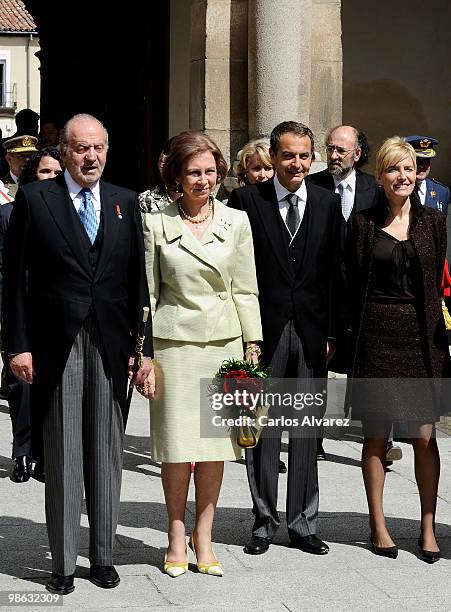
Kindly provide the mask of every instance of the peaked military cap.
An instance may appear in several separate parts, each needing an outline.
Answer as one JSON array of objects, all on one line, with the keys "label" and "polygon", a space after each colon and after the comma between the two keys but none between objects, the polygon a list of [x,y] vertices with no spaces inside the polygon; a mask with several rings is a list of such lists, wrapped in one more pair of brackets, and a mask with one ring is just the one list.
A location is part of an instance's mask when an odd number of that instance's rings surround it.
[{"label": "peaked military cap", "polygon": [[36,152],[37,150],[38,139],[36,137],[28,135],[22,135],[20,136],[16,136],[7,140],[3,141],[3,147],[7,152],[12,154],[17,153]]},{"label": "peaked military cap", "polygon": [[433,147],[438,144],[438,140],[434,138],[426,136],[415,135],[405,136],[404,140],[413,146],[417,157],[431,158],[436,156],[436,152]]}]

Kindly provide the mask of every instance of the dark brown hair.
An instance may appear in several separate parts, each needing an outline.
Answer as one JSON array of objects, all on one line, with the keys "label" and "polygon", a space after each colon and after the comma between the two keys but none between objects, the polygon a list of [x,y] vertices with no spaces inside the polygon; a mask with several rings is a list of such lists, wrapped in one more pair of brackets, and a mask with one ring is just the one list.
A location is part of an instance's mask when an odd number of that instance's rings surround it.
[{"label": "dark brown hair", "polygon": [[273,153],[277,152],[278,147],[281,136],[286,133],[291,133],[301,137],[305,136],[309,137],[311,144],[312,160],[315,160],[314,137],[313,133],[308,126],[299,122],[291,121],[286,121],[277,125],[272,131],[270,137],[270,148]]},{"label": "dark brown hair", "polygon": [[181,174],[183,165],[188,158],[194,155],[208,151],[210,151],[215,159],[218,176],[218,183],[222,182],[227,175],[228,166],[220,150],[216,144],[207,134],[197,131],[188,130],[180,133],[172,139],[169,154],[162,169],[162,176],[165,184],[170,186],[175,187]]}]

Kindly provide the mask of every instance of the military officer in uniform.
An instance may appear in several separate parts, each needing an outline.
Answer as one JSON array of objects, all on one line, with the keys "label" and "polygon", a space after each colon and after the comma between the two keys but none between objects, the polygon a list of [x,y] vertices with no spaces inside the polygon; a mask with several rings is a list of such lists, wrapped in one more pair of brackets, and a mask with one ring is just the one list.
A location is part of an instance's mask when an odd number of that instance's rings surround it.
[{"label": "military officer in uniform", "polygon": [[[12,455],[14,462],[10,477],[13,482],[20,483],[27,482],[32,475],[42,481],[44,477],[42,466],[32,459],[31,442],[31,420],[29,398],[29,385],[15,377],[7,363],[2,373],[2,396],[8,401],[13,433],[13,440]],[[9,169],[8,174],[1,179],[4,185],[0,193],[2,205],[0,209],[0,306],[2,295],[3,263],[3,245],[15,196],[18,188],[18,178],[26,161],[37,151],[37,138],[27,135],[13,137],[4,141],[3,146],[6,152],[6,159]],[[41,454],[36,446],[35,451],[35,457]]]},{"label": "military officer in uniform", "polygon": [[404,138],[405,141],[412,145],[415,151],[417,160],[417,165],[416,184],[421,203],[426,206],[433,208],[447,215],[448,207],[450,200],[450,192],[449,188],[435,179],[429,177],[431,169],[431,159],[437,155],[434,146],[439,143],[435,138],[417,135],[411,135]]},{"label": "military officer in uniform", "polygon": [[[448,217],[448,206],[450,202],[450,189],[445,185],[435,179],[429,177],[431,170],[431,159],[437,155],[434,146],[439,143],[435,138],[417,135],[405,136],[405,140],[412,145],[416,153],[417,166],[416,183],[416,188],[422,204],[438,210],[447,216],[447,225],[448,241],[446,254],[448,263],[451,262],[451,206],[450,213]],[[451,299],[445,297],[445,303],[448,309],[451,310]],[[451,330],[448,330],[448,340],[451,345]]]},{"label": "military officer in uniform", "polygon": [[4,184],[9,190],[9,195],[14,198],[18,188],[18,179],[25,163],[37,149],[38,140],[35,136],[23,135],[14,137],[4,141],[2,145],[6,152],[5,158],[9,167],[9,172],[1,179]]}]

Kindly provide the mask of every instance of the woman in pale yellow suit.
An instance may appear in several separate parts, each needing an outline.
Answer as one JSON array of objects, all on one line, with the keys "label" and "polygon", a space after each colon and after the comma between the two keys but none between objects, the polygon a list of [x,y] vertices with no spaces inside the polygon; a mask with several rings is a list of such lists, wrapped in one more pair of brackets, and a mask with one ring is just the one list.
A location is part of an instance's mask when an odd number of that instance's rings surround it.
[{"label": "woman in pale yellow suit", "polygon": [[188,563],[185,535],[185,513],[190,477],[191,462],[195,462],[194,479],[196,490],[196,523],[189,544],[197,556],[196,561],[199,571],[220,577],[223,573],[222,565],[215,558],[211,544],[211,532],[214,513],[222,481],[224,460],[234,460],[241,455],[231,437],[203,438],[200,431],[200,379],[211,379],[225,359],[246,357],[255,362],[260,351],[256,342],[262,339],[252,238],[249,222],[246,213],[229,209],[210,194],[226,176],[227,165],[216,144],[205,134],[198,132],[183,132],[174,138],[163,171],[165,184],[177,185],[183,196],[159,214],[144,214],[144,228],[147,270],[153,314],[154,346],[158,371],[155,398],[150,402],[151,450],[153,459],[162,462],[162,480],[168,513],[169,531],[168,536],[169,544],[165,560],[165,572],[174,577],[186,572]]}]

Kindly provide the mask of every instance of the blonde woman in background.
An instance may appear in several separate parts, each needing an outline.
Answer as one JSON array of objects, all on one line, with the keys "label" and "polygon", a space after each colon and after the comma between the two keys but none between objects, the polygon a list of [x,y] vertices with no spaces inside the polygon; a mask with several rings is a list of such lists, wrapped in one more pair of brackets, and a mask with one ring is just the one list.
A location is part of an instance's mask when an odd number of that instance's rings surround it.
[{"label": "blonde woman in background", "polygon": [[234,172],[239,181],[241,187],[249,184],[253,184],[266,181],[270,179],[274,176],[274,171],[269,152],[269,144],[264,140],[255,140],[247,143],[244,146],[238,153],[237,157],[238,161],[234,170]]}]

